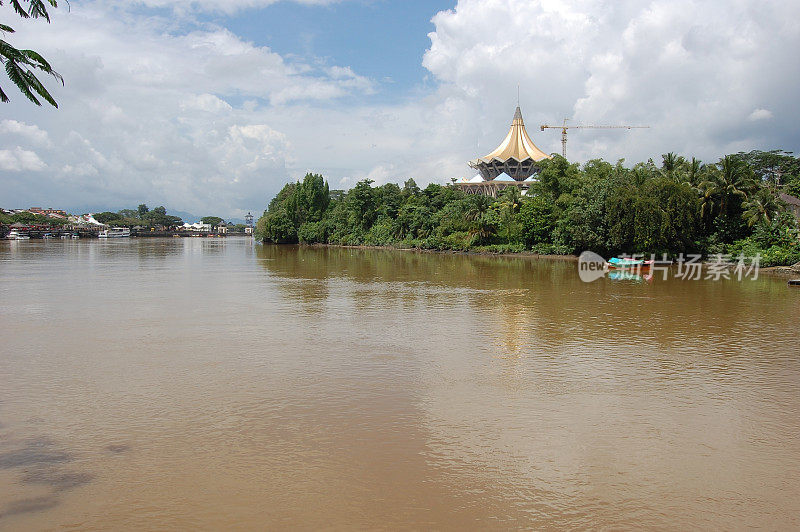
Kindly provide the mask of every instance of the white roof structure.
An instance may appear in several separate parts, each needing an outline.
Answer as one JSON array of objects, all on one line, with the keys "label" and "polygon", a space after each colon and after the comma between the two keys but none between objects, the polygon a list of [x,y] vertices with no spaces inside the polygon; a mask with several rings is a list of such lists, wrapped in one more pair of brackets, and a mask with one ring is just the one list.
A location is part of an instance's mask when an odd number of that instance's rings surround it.
[{"label": "white roof structure", "polygon": [[95,219],[92,213],[76,216],[72,216],[68,218],[71,222],[81,225],[88,225],[105,226],[106,224],[101,223]]},{"label": "white roof structure", "polygon": [[550,157],[537,147],[530,138],[526,131],[520,107],[517,106],[510,130],[503,142],[493,151],[485,156],[477,160],[489,163],[495,159],[503,162],[509,159],[513,159],[519,162],[528,159],[539,161]]},{"label": "white roof structure", "polygon": [[501,172],[510,175],[514,181],[523,181],[540,170],[536,163],[550,157],[535,145],[526,131],[520,107],[517,105],[510,129],[502,143],[493,152],[468,163],[470,167],[477,169],[486,181],[490,181],[496,178]]}]

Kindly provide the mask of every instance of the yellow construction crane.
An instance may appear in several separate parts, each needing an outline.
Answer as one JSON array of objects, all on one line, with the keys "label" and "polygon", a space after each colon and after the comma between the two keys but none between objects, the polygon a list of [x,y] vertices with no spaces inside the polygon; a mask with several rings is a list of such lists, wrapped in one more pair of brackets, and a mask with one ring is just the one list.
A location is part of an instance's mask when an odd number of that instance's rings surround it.
[{"label": "yellow construction crane", "polygon": [[566,159],[567,134],[567,130],[571,128],[574,129],[631,129],[648,128],[651,126],[610,125],[567,125],[568,119],[565,118],[562,126],[553,126],[544,124],[540,126],[540,130],[543,131],[548,128],[553,129],[561,129],[562,154]]}]

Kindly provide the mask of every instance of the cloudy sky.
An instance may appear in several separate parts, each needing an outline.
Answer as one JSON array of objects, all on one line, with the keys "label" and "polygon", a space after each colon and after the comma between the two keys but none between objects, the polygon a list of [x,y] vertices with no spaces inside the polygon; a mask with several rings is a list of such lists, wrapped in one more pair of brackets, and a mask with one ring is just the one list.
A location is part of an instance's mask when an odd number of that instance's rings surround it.
[{"label": "cloudy sky", "polygon": [[324,173],[334,188],[347,188],[367,176],[378,183],[414,178],[421,184],[472,175],[465,161],[493,150],[507,132],[520,88],[520,102],[531,137],[546,152],[561,152],[558,130],[539,131],[538,124],[559,122],[650,125],[644,130],[585,130],[569,135],[569,159],[581,161],[596,157],[633,163],[671,151],[711,161],[733,151],[778,148],[800,152],[800,60],[800,2],[751,0],[338,0],[73,0],[54,11],[51,23],[18,20],[7,5],[0,7],[1,20],[18,31],[4,38],[16,46],[38,50],[65,78],[65,87],[46,81],[61,108],[36,107],[0,77],[13,102],[0,105],[0,207],[54,206],[76,211],[118,209],[144,203],[197,214],[241,218],[248,210],[258,214],[284,183],[312,171]]}]

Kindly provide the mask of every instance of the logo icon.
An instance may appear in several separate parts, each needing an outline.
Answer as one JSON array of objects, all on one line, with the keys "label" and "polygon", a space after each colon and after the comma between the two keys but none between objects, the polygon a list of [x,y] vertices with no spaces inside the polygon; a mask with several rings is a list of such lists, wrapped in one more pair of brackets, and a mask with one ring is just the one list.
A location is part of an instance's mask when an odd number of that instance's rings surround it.
[{"label": "logo icon", "polygon": [[591,251],[584,251],[579,255],[578,264],[579,276],[582,281],[588,283],[603,277],[607,271],[607,263],[605,259],[598,254]]}]

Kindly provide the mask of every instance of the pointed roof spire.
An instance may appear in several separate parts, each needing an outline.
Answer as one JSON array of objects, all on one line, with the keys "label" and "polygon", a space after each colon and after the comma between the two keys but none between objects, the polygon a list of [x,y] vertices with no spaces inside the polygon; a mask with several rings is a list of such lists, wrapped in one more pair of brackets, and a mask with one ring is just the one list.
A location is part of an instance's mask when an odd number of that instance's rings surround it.
[{"label": "pointed roof spire", "polygon": [[535,161],[539,161],[550,157],[538,148],[530,138],[526,131],[520,107],[517,105],[510,130],[503,142],[492,153],[480,158],[477,162],[481,161],[488,162],[494,159],[504,161],[512,158],[518,161],[522,161],[530,158]]}]

